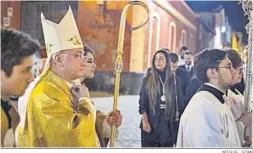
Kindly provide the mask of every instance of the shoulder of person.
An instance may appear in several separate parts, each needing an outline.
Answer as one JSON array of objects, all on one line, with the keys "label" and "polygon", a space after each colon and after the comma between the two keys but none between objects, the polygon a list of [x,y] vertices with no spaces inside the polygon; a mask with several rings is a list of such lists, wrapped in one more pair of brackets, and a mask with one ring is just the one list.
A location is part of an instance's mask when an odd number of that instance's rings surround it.
[{"label": "shoulder of person", "polygon": [[57,101],[61,101],[65,99],[70,95],[67,95],[68,90],[66,86],[66,89],[59,85],[53,84],[52,82],[48,81],[40,81],[35,87],[32,92],[31,95],[33,99],[35,99],[44,101],[49,100]]},{"label": "shoulder of person", "polygon": [[216,100],[214,95],[209,92],[205,91],[199,91],[192,97],[191,101],[196,101],[195,103],[199,102],[197,103],[201,104],[199,103],[208,104],[206,105],[211,104],[212,104],[212,101],[213,99]]},{"label": "shoulder of person", "polygon": [[201,82],[195,77],[194,76],[191,80],[192,83],[195,84],[201,84]]},{"label": "shoulder of person", "polygon": [[175,72],[180,74],[186,72],[184,68],[180,67],[179,67],[175,70],[177,71]]},{"label": "shoulder of person", "polygon": [[184,69],[185,67],[185,65],[181,65],[177,67],[180,68]]}]

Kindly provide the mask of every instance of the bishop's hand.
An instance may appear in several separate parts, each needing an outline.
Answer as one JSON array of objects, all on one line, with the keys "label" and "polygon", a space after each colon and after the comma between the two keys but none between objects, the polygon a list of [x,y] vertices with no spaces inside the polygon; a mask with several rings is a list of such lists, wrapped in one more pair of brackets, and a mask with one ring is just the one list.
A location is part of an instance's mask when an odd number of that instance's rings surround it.
[{"label": "bishop's hand", "polygon": [[71,92],[73,97],[72,102],[72,106],[75,111],[78,107],[78,103],[79,104],[81,98],[86,97],[86,98],[90,98],[90,96],[88,88],[82,85],[75,85],[71,88]]},{"label": "bishop's hand", "polygon": [[115,125],[117,127],[119,127],[122,123],[122,116],[120,111],[119,110],[115,110],[111,112],[110,112],[107,117],[107,121],[110,126]]},{"label": "bishop's hand", "polygon": [[90,96],[88,88],[82,85],[75,85],[71,88],[71,92],[75,98],[79,100],[80,98],[85,97],[90,98]]}]

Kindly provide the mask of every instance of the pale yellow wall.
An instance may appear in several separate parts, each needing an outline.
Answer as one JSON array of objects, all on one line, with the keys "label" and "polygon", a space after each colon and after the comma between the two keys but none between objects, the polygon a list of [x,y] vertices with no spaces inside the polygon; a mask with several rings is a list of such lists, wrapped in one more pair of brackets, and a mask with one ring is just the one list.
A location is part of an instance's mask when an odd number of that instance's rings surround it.
[{"label": "pale yellow wall", "polygon": [[[131,40],[131,45],[130,64],[130,72],[143,72],[144,62],[144,34],[146,26],[148,26],[148,24],[146,24],[146,25],[137,30],[132,31]],[[133,24],[132,24],[133,26],[138,25],[143,22],[146,18],[147,14],[145,10],[142,7],[138,6],[134,6],[133,9],[133,21],[132,19]]]}]

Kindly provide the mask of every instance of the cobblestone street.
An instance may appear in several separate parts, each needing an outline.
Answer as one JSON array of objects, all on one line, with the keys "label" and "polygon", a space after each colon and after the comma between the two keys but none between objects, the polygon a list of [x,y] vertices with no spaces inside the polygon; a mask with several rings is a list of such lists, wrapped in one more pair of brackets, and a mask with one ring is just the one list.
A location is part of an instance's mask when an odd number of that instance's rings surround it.
[{"label": "cobblestone street", "polygon": [[[141,117],[138,112],[138,104],[139,96],[120,96],[118,102],[118,108],[121,112],[123,116],[123,121],[121,126],[119,129],[119,136],[116,140],[116,147],[139,148],[141,147],[140,138],[140,127],[139,129],[140,121]],[[104,98],[93,98],[95,104],[97,109],[103,111],[104,113],[108,113],[112,110],[113,102],[113,97],[108,97]]]}]

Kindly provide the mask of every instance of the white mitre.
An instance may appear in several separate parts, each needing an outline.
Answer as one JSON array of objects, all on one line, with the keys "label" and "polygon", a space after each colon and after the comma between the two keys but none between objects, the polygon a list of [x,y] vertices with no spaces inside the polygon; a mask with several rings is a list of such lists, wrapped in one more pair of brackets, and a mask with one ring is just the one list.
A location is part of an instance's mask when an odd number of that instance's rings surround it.
[{"label": "white mitre", "polygon": [[[49,69],[49,62],[52,56],[53,55],[61,51],[67,50],[70,49],[83,49],[83,46],[79,32],[77,28],[75,20],[70,5],[69,8],[67,12],[59,24],[53,22],[48,20],[44,17],[43,13],[41,13],[41,18],[43,31],[44,35],[45,43],[47,54],[47,58],[44,66],[43,71],[29,86],[26,90],[25,94],[19,98],[18,107],[18,109],[20,116],[19,131],[20,129],[23,134],[24,131],[26,116],[27,103],[29,99],[31,93],[41,78]],[[79,79],[73,81],[73,83],[77,84],[81,84]],[[18,140],[17,136],[15,140]],[[18,134],[15,135],[18,136]]]},{"label": "white mitre", "polygon": [[83,44],[78,30],[72,10],[70,6],[67,12],[59,24],[53,22],[48,20],[44,17],[43,13],[41,13],[41,19],[44,37],[47,55],[47,59],[45,63],[43,71],[41,74],[41,76],[45,74],[49,68],[50,67],[49,62],[52,56],[61,51],[72,49],[83,49]]},{"label": "white mitre", "polygon": [[53,22],[48,20],[44,17],[43,13],[41,13],[41,19],[44,37],[45,43],[46,48],[48,57],[51,55],[64,50],[82,48],[83,50],[83,44],[77,27],[72,11],[71,7],[69,5],[69,8],[67,12],[59,24]]}]

